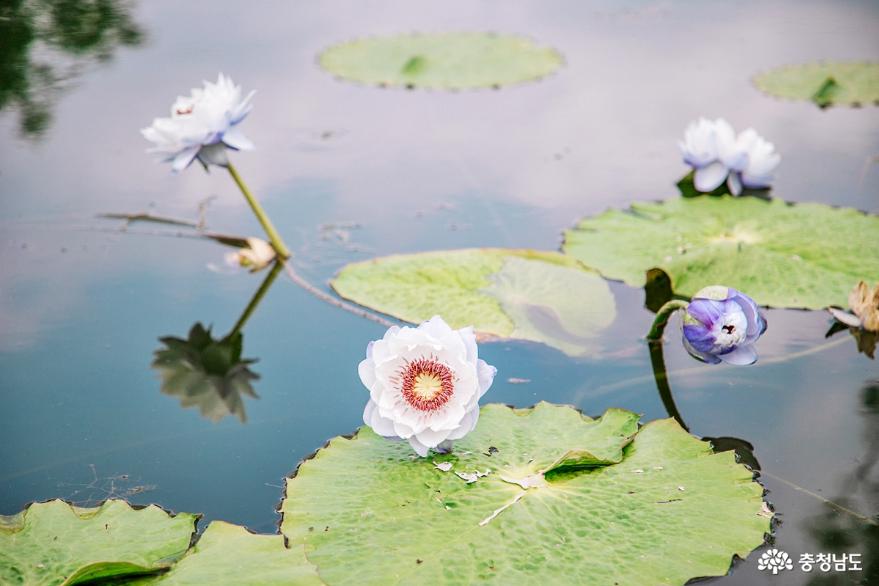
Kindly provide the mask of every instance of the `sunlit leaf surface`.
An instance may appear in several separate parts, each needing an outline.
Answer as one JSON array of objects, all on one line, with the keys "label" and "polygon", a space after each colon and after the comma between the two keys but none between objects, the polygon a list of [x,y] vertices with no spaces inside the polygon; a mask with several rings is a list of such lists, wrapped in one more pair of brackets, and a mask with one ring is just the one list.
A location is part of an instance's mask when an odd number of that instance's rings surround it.
[{"label": "sunlit leaf surface", "polygon": [[70,585],[98,579],[124,576],[153,571],[167,567],[186,552],[195,529],[196,516],[182,512],[173,517],[155,505],[136,510],[122,500],[109,500],[97,508],[78,508],[59,500],[35,503],[14,517],[0,517],[0,584],[38,584],[42,586]]},{"label": "sunlit leaf surface", "polygon": [[318,566],[322,578],[329,584],[535,584],[683,584],[694,577],[725,575],[735,554],[743,557],[763,543],[772,516],[764,507],[761,488],[748,468],[736,462],[733,452],[713,453],[709,445],[684,432],[673,420],[658,420],[637,429],[637,414],[612,409],[595,421],[568,407],[541,403],[531,409],[514,409],[499,405],[483,406],[479,426],[448,454],[417,459],[405,442],[388,441],[364,427],[352,438],[336,438],[301,465],[293,478],[288,479],[281,528],[292,544],[304,544],[307,558]]},{"label": "sunlit leaf surface", "polygon": [[597,216],[583,219],[577,226],[565,233],[564,251],[612,279],[620,279],[637,288],[645,285],[645,272],[658,267],[667,273],[677,294],[691,296],[706,285],[722,284],[745,292],[761,305],[815,309],[833,305],[846,306],[849,292],[857,281],[879,282],[879,255],[875,254],[879,223],[879,217],[855,210],[808,203],[791,205],[780,200],[764,200],[756,197],[703,196],[692,198],[676,198],[663,202],[639,202],[624,210],[609,210]]},{"label": "sunlit leaf surface", "polygon": [[555,252],[497,249],[466,249],[384,257],[347,265],[332,282],[332,286],[341,296],[375,310],[416,324],[438,314],[455,328],[473,326],[478,332],[494,336],[541,342],[571,355],[583,355],[595,351],[597,335],[614,321],[616,311],[614,297],[605,281],[576,261]]}]

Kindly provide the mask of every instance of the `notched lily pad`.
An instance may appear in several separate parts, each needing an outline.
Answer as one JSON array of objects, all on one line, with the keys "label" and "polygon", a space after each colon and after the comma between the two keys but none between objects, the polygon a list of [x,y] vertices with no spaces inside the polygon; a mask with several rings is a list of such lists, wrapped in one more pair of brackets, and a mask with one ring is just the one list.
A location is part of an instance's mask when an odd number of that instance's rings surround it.
[{"label": "notched lily pad", "polygon": [[332,46],[319,55],[319,63],[322,68],[343,79],[377,86],[455,90],[460,89],[495,88],[505,85],[536,80],[555,72],[563,62],[561,55],[554,49],[537,45],[531,40],[520,36],[470,32],[414,34],[364,38]]},{"label": "notched lily pad", "polygon": [[156,585],[167,586],[234,584],[247,584],[265,586],[310,586],[322,584],[313,565],[306,560],[302,546],[285,547],[283,535],[259,535],[251,533],[246,528],[219,521],[213,521],[190,551],[167,573],[138,580],[131,584],[138,586]]},{"label": "notched lily pad", "polygon": [[195,529],[196,515],[181,513],[173,516],[153,505],[137,510],[121,500],[109,500],[96,508],[78,508],[60,500],[35,503],[14,517],[5,517],[0,524],[0,584],[71,585],[104,578],[115,578],[152,572],[168,567],[187,551]]},{"label": "notched lily pad", "polygon": [[[568,407],[541,403],[530,409],[514,409],[500,405],[483,406],[478,428],[456,444],[454,453],[415,460],[405,443],[388,441],[364,427],[352,439],[334,438],[287,481],[281,528],[291,544],[304,544],[308,558],[328,583],[388,584],[409,583],[479,583],[518,584],[542,582],[556,584],[683,584],[693,577],[725,575],[734,554],[743,557],[762,544],[770,526],[759,485],[748,468],[736,462],[733,452],[714,454],[709,445],[688,434],[671,419],[652,422],[638,430],[636,413],[613,409],[595,421]],[[453,462],[455,470],[492,470],[472,484],[436,469],[437,461]],[[325,531],[309,531],[309,527],[325,527]]]},{"label": "notched lily pad", "polygon": [[808,100],[823,108],[833,105],[851,106],[879,104],[879,62],[820,62],[780,67],[760,74],[753,79],[756,87],[765,93],[776,97],[795,100]]},{"label": "notched lily pad", "polygon": [[383,257],[345,266],[330,284],[340,296],[375,310],[414,323],[419,323],[439,314],[453,327],[458,328],[472,325],[477,332],[490,336],[535,341],[554,347],[569,355],[585,355],[596,351],[598,335],[614,321],[616,309],[614,298],[606,282],[597,274],[573,259],[554,252],[504,249],[465,249]]},{"label": "notched lily pad", "polygon": [[624,210],[609,210],[595,217],[586,218],[565,233],[564,252],[595,268],[608,278],[621,280],[635,287],[644,286],[646,270],[658,268],[668,274],[677,295],[691,296],[707,284],[722,284],[744,291],[759,304],[780,307],[819,309],[832,305],[845,306],[851,286],[861,280],[879,282],[879,255],[873,254],[879,229],[879,217],[851,209],[809,203],[789,204],[780,200],[764,200],[753,198],[713,197],[676,198],[663,202],[639,202]]}]

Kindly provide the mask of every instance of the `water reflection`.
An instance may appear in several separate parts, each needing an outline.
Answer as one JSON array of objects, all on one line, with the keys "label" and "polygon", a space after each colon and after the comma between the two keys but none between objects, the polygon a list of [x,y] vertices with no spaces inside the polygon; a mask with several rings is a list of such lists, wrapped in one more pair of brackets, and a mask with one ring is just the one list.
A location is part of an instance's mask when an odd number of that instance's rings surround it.
[{"label": "water reflection", "polygon": [[[648,341],[651,363],[657,389],[664,407],[668,415],[676,420],[684,430],[689,432],[689,428],[683,419],[675,403],[669,383],[664,358],[662,340]],[[749,466],[752,470],[760,471],[761,467],[754,454],[754,446],[749,442],[743,439],[729,436],[721,436],[715,437],[703,436],[701,440],[710,442],[715,452],[735,451],[738,461]]]},{"label": "water reflection", "polygon": [[[863,570],[859,572],[816,575],[809,583],[810,585],[861,584],[875,584],[879,582],[879,517],[863,518],[859,515],[843,514],[831,508],[807,521],[807,531],[815,542],[815,552],[838,554],[860,553]],[[865,448],[857,466],[843,481],[838,491],[839,496],[832,501],[844,507],[856,510],[864,505],[873,512],[879,507],[879,479],[876,465],[879,458],[879,379],[867,383],[862,390],[862,414],[864,418],[864,429],[863,440]]]},{"label": "water reflection", "polygon": [[51,122],[53,105],[67,82],[78,76],[88,63],[109,61],[119,46],[138,46],[143,42],[144,32],[131,18],[132,7],[127,2],[116,0],[8,0],[0,6],[0,110],[14,108],[20,113],[19,131],[22,136],[38,137],[44,133]]},{"label": "water reflection", "polygon": [[875,359],[875,352],[878,334],[859,327],[853,327],[835,320],[825,335],[825,338],[829,338],[842,331],[848,331],[855,340],[858,352],[863,354],[871,359]]},{"label": "water reflection", "polygon": [[191,327],[187,338],[168,336],[159,339],[165,346],[155,351],[152,366],[161,376],[161,392],[179,398],[183,408],[197,407],[203,416],[215,422],[219,421],[228,415],[235,415],[242,423],[246,421],[244,397],[259,398],[251,383],[260,377],[249,368],[257,359],[243,358],[243,328],[283,268],[282,262],[276,262],[229,333],[219,338],[214,338],[210,327],[205,328],[199,321]]}]

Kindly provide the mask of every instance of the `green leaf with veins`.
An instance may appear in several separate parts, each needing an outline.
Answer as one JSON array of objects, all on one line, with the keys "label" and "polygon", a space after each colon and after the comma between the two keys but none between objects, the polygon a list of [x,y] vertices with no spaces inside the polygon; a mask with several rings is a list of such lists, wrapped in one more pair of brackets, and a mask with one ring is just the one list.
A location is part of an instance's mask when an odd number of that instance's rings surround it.
[{"label": "green leaf with veins", "polygon": [[851,106],[856,105],[866,105],[879,103],[879,62],[818,62],[806,64],[784,66],[757,75],[754,79],[754,83],[758,89],[769,95],[781,98],[812,101],[821,108],[833,105]]},{"label": "green leaf with veins", "polygon": [[306,560],[302,546],[285,547],[283,535],[255,535],[244,528],[221,521],[214,521],[207,528],[190,552],[167,573],[130,582],[134,586],[160,585],[165,586],[194,586],[228,584],[246,584],[250,586],[307,586],[324,584],[317,576],[316,569]]},{"label": "green leaf with veins", "polygon": [[779,307],[819,309],[830,305],[847,306],[848,291],[860,280],[871,282],[879,281],[879,255],[873,254],[879,233],[879,217],[855,210],[810,203],[791,204],[775,199],[768,201],[753,197],[703,196],[694,198],[676,198],[662,202],[635,203],[628,210],[609,210],[597,216],[586,218],[565,233],[564,252],[595,268],[607,278],[618,279],[638,288],[645,284],[645,272],[656,267],[668,273],[676,294],[691,296],[707,285],[723,285],[733,287],[751,296],[758,304]]},{"label": "green leaf with veins", "polygon": [[109,500],[97,508],[77,508],[58,499],[42,503],[34,503],[18,515],[0,518],[0,584],[72,585],[102,578],[111,578],[151,572],[167,567],[186,552],[195,529],[196,515],[181,513],[173,516],[153,505],[137,510],[121,500]]},{"label": "green leaf with veins", "polygon": [[563,63],[561,55],[555,49],[539,46],[529,39],[513,35],[498,35],[489,33],[459,32],[455,33],[411,34],[358,39],[330,47],[319,56],[319,64],[325,70],[343,79],[372,85],[453,90],[487,88],[536,80],[555,72]]},{"label": "green leaf with veins", "polygon": [[[743,557],[763,543],[770,520],[752,472],[736,461],[732,452],[714,454],[709,445],[684,432],[672,419],[655,421],[637,430],[637,414],[613,409],[595,421],[568,407],[541,403],[528,410],[496,405],[483,406],[478,428],[456,444],[454,453],[418,459],[404,442],[387,441],[364,427],[351,439],[337,437],[300,466],[295,476],[287,481],[281,528],[291,544],[304,544],[308,558],[328,584],[589,584],[604,585],[683,584],[694,577],[726,575],[733,555]],[[436,464],[453,465],[443,472]]]},{"label": "green leaf with veins", "polygon": [[439,314],[454,328],[473,326],[476,331],[485,335],[541,342],[571,355],[587,355],[597,349],[597,337],[615,318],[616,309],[613,296],[606,282],[598,275],[575,260],[555,252],[507,249],[467,249],[389,256],[347,265],[330,284],[343,297],[380,312],[414,323],[419,323]]}]

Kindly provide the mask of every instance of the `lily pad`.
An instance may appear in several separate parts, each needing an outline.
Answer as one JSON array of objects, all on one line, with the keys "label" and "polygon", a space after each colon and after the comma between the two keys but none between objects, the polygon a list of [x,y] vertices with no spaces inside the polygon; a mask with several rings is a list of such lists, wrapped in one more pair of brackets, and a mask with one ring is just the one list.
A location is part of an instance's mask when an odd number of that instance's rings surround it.
[{"label": "lily pad", "polygon": [[560,67],[563,61],[561,56],[555,49],[539,46],[529,39],[520,36],[470,32],[414,34],[364,38],[329,47],[318,57],[321,67],[338,77],[352,81],[385,87],[427,88],[448,90],[486,88],[536,80],[552,73]]},{"label": "lily pad", "polygon": [[706,285],[721,284],[744,291],[759,304],[780,307],[817,309],[832,305],[845,306],[852,286],[860,280],[871,282],[879,281],[879,255],[873,254],[879,229],[879,217],[856,210],[809,203],[791,205],[779,200],[707,196],[695,198],[677,198],[662,202],[634,203],[629,210],[609,210],[597,216],[582,220],[578,226],[565,233],[564,252],[599,270],[605,277],[622,280],[631,286],[644,286],[646,270],[657,268],[667,272],[677,295],[691,296]]},{"label": "lily pad", "polygon": [[499,249],[465,249],[383,257],[347,265],[330,284],[339,295],[367,307],[413,323],[419,323],[439,314],[454,328],[470,326],[483,335],[534,341],[546,344],[570,355],[586,355],[596,350],[598,334],[612,323],[615,317],[615,301],[606,282],[596,273],[587,269],[575,260],[555,252]]},{"label": "lily pad", "polygon": [[[709,444],[688,435],[673,419],[655,421],[637,430],[637,414],[612,409],[595,421],[568,407],[541,403],[528,410],[490,404],[482,408],[479,427],[456,445],[454,453],[426,458],[414,458],[406,443],[389,441],[362,427],[352,439],[338,437],[304,463],[287,483],[281,528],[291,544],[304,544],[307,556],[328,584],[461,584],[490,582],[498,584],[683,584],[693,577],[726,575],[734,554],[743,557],[763,543],[771,523],[752,472],[736,462],[733,452],[713,453]],[[445,462],[453,464],[448,472],[436,466]]]},{"label": "lily pad", "polygon": [[59,500],[33,504],[17,516],[1,518],[0,527],[0,584],[70,585],[98,579],[140,574],[155,571],[169,566],[187,551],[195,529],[196,515],[181,513],[173,516],[153,505],[137,510],[121,500],[108,500],[97,508],[78,508]]},{"label": "lily pad", "polygon": [[197,586],[217,584],[247,584],[265,586],[307,586],[324,584],[317,576],[316,569],[305,558],[303,547],[299,545],[287,550],[284,543],[284,536],[251,534],[246,528],[215,520],[208,527],[190,552],[168,572],[159,576],[149,577],[133,582],[137,586],[155,585],[170,586]]},{"label": "lily pad", "polygon": [[879,62],[821,62],[780,67],[758,75],[753,79],[756,87],[767,94],[777,97],[796,100],[810,100],[822,107],[833,105],[846,105],[850,106],[874,104],[879,103]]}]

